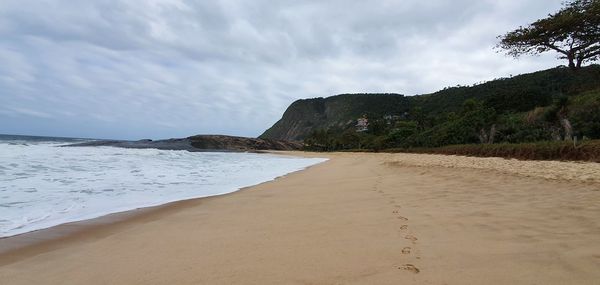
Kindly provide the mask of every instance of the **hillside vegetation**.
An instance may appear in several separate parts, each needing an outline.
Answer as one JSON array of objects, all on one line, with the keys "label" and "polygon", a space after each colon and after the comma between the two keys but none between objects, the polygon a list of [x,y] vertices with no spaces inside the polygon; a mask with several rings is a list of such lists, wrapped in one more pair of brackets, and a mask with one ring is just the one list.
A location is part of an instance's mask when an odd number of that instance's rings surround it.
[{"label": "hillside vegetation", "polygon": [[315,131],[320,130],[328,130],[336,133],[351,129],[356,122],[356,119],[364,115],[370,118],[382,118],[386,114],[402,114],[410,109],[409,105],[410,100],[402,95],[396,94],[344,94],[325,98],[318,98],[297,100],[288,107],[283,116],[279,121],[261,135],[260,138],[265,138],[297,141],[301,141]]},{"label": "hillside vegetation", "polygon": [[[307,99],[294,102],[275,125],[263,133],[260,138],[303,141],[306,149],[327,151],[350,149],[393,149],[427,148],[465,144],[527,143],[576,139],[600,139],[600,65],[591,65],[574,71],[563,66],[543,71],[490,81],[479,85],[450,87],[431,94],[408,96],[396,94],[345,94],[324,98]],[[355,127],[357,118],[366,117],[369,123],[367,132],[357,132]]]},{"label": "hillside vegetation", "polygon": [[386,152],[397,152],[420,153],[469,156],[486,157],[495,157],[514,158],[524,160],[558,160],[581,161],[600,162],[600,140],[587,140],[579,143],[559,141],[530,143],[510,144],[505,143],[493,144],[483,144],[453,145],[434,148],[387,149]]}]

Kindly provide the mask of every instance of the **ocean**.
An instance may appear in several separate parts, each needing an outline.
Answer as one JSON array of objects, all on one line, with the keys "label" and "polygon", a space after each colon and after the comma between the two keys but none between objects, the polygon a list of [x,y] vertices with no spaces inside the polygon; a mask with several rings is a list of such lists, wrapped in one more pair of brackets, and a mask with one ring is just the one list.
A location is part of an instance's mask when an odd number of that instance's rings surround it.
[{"label": "ocean", "polygon": [[129,149],[110,147],[57,147],[71,143],[85,141],[85,139],[56,138],[0,135],[0,237],[6,237],[70,222],[84,220],[118,212],[159,205],[175,201],[230,193],[245,187],[255,185],[324,161],[320,158],[302,158],[278,155],[247,153],[195,152],[149,149]]}]

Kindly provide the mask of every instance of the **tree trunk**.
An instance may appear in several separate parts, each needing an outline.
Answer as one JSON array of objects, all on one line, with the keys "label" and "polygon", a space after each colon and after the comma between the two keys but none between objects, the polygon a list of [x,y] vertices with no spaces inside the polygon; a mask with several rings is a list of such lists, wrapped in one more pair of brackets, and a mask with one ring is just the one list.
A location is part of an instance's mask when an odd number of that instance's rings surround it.
[{"label": "tree trunk", "polygon": [[571,70],[575,70],[576,68],[575,62],[574,61],[574,57],[572,55],[568,55],[567,58],[569,62],[569,65],[568,65]]},{"label": "tree trunk", "polygon": [[562,126],[563,126],[565,134],[564,136],[564,140],[571,140],[573,131],[572,126],[570,122],[567,117],[562,117],[560,120]]},{"label": "tree trunk", "polygon": [[576,69],[580,69],[582,65],[583,59],[584,58],[580,56],[577,58]]},{"label": "tree trunk", "polygon": [[488,143],[491,144],[495,143],[494,142],[494,140],[496,133],[496,126],[494,123],[491,127],[490,132],[488,139]]},{"label": "tree trunk", "polygon": [[480,132],[478,136],[480,140],[481,143],[484,144],[488,143],[488,137],[484,128],[482,128],[481,127]]},{"label": "tree trunk", "polygon": [[490,129],[489,134],[487,132],[484,128],[481,128],[478,136],[482,144],[493,144],[496,132],[496,126],[497,125],[493,124]]}]

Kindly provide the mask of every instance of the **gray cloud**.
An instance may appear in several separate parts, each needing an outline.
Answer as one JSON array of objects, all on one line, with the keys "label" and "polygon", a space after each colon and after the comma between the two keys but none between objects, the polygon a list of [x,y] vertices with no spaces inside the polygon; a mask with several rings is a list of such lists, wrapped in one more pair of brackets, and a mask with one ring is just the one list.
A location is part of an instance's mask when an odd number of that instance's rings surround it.
[{"label": "gray cloud", "polygon": [[277,120],[287,106],[296,99],[325,96],[348,92],[396,92],[410,95],[435,91],[446,86],[468,84],[563,64],[551,55],[513,60],[493,51],[496,36],[559,9],[561,1],[535,0],[522,1],[478,0],[443,1],[252,1],[114,0],[78,1],[56,0],[4,0],[0,7],[0,133],[12,133],[121,138],[154,138],[184,136],[199,133],[220,133],[255,136]]}]

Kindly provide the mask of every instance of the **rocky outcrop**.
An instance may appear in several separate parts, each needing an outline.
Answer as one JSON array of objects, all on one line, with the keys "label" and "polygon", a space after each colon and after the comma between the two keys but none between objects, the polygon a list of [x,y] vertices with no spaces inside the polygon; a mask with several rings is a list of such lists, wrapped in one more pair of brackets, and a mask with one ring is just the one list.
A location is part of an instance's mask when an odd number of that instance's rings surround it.
[{"label": "rocky outcrop", "polygon": [[218,135],[198,135],[187,138],[195,149],[206,150],[227,150],[240,151],[263,150],[297,150],[303,147],[301,143],[282,140],[278,140],[254,138],[241,137]]},{"label": "rocky outcrop", "polygon": [[197,135],[192,137],[183,138],[160,140],[121,141],[117,140],[102,140],[66,145],[66,147],[106,146],[142,149],[150,148],[168,150],[185,150],[194,152],[209,151],[230,151],[237,152],[267,150],[298,150],[303,146],[299,143],[279,140],[263,139],[240,137],[220,135]]}]

